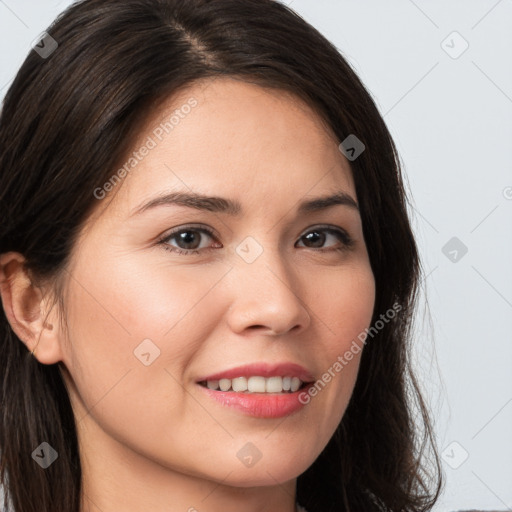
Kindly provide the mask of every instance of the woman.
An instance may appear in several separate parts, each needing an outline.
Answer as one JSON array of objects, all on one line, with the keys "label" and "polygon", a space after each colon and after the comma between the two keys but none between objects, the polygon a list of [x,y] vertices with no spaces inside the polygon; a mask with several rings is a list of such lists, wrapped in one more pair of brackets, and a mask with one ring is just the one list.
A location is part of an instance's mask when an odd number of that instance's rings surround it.
[{"label": "woman", "polygon": [[338,51],[312,27],[282,4],[269,0],[86,0],[70,7],[53,25],[22,66],[6,96],[0,121],[0,278],[3,309],[0,359],[2,367],[1,475],[14,511],[260,511],[421,511],[430,509],[440,492],[440,468],[427,411],[409,366],[410,327],[421,266],[406,211],[406,200],[395,145],[368,92]]}]

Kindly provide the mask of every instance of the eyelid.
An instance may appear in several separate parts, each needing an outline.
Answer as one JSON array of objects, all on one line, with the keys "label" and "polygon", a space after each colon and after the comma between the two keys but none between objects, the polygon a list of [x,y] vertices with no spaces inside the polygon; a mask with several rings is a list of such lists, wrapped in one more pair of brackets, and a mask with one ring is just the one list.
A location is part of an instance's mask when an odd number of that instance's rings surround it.
[{"label": "eyelid", "polygon": [[[167,239],[174,234],[178,233],[187,229],[192,229],[203,230],[218,240],[219,237],[215,230],[207,225],[201,224],[186,224],[169,230],[165,232],[156,239],[160,241]],[[298,238],[299,239],[312,230],[316,229],[331,230],[337,232],[342,232],[348,240],[354,241],[353,239],[347,230],[339,226],[327,224],[314,224],[309,226],[302,231]]]},{"label": "eyelid", "polygon": [[[213,250],[215,247],[207,247],[200,249],[186,249],[174,248],[170,249],[168,246],[173,247],[167,243],[169,239],[182,232],[188,230],[206,233],[212,238],[219,243],[219,238],[214,230],[207,225],[199,224],[186,224],[172,229],[166,232],[158,238],[157,245],[164,245],[167,250],[185,255],[198,254],[205,251]],[[341,241],[342,247],[328,248],[312,248],[316,252],[347,251],[353,249],[356,241],[348,232],[347,230],[339,226],[327,224],[313,224],[302,231],[298,238],[296,243],[300,241],[305,235],[316,230],[326,232],[336,237]],[[312,249],[305,246],[304,249]]]},{"label": "eyelid", "polygon": [[165,232],[157,238],[157,242],[161,242],[168,239],[172,236],[180,232],[185,231],[188,229],[192,230],[205,231],[214,238],[218,240],[218,236],[213,228],[206,225],[200,224],[184,224],[186,225],[179,226],[171,229]]},{"label": "eyelid", "polygon": [[343,227],[327,224],[315,224],[305,229],[299,237],[299,240],[309,232],[316,230],[326,231],[336,235],[342,235],[343,239],[342,243],[345,245],[345,250],[353,247],[356,241],[355,240],[346,229],[342,228]]}]

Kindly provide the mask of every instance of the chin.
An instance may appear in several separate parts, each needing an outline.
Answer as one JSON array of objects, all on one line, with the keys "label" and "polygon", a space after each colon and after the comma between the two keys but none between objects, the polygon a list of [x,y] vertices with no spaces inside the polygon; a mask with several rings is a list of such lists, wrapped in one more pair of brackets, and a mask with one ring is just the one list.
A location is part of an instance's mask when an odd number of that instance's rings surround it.
[{"label": "chin", "polygon": [[263,458],[251,467],[246,467],[240,463],[231,468],[231,473],[228,478],[225,478],[225,473],[219,478],[226,484],[235,487],[256,487],[273,486],[287,482],[296,478],[305,471],[306,471],[313,461],[298,460],[286,456],[286,454],[283,454],[278,457],[264,461]]}]

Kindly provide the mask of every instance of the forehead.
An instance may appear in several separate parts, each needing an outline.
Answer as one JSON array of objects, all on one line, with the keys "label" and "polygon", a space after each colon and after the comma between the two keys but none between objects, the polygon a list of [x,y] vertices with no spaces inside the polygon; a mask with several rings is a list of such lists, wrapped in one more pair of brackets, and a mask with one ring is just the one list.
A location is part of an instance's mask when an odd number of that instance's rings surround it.
[{"label": "forehead", "polygon": [[158,193],[173,191],[193,191],[202,193],[239,197],[241,202],[254,203],[290,200],[312,193],[343,189],[355,193],[350,165],[338,148],[339,141],[317,113],[297,97],[285,91],[267,88],[230,78],[217,78],[196,83],[160,103],[140,128],[132,148],[117,171],[124,168],[122,185],[115,191],[114,204],[125,210]]}]

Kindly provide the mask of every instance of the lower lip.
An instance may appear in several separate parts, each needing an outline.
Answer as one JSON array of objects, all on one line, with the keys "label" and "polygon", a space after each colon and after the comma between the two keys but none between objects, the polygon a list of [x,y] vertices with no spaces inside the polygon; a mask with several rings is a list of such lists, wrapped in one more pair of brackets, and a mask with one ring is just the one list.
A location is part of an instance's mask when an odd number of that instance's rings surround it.
[{"label": "lower lip", "polygon": [[198,385],[208,396],[225,406],[233,408],[251,416],[263,418],[278,418],[290,415],[304,407],[308,403],[300,403],[299,396],[308,391],[308,386],[304,387],[296,392],[290,393],[290,392],[279,394],[259,393],[226,392],[210,389],[201,385]]}]

